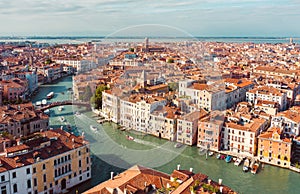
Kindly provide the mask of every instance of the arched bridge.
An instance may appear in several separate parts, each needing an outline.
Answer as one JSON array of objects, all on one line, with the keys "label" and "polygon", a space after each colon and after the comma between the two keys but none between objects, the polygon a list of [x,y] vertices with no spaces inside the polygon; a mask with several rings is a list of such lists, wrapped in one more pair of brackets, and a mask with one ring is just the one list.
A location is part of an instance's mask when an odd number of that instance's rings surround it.
[{"label": "arched bridge", "polygon": [[53,102],[49,104],[43,106],[39,108],[36,109],[43,111],[44,111],[51,108],[59,106],[70,105],[84,106],[89,109],[91,108],[91,107],[90,103],[84,102],[73,101],[67,100],[69,101],[65,101]]}]

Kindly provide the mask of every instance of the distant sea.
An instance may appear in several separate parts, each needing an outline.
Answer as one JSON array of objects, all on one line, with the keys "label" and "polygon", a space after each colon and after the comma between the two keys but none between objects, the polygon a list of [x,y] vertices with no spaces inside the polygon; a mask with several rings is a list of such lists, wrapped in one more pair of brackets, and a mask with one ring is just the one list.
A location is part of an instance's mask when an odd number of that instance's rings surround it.
[{"label": "distant sea", "polygon": [[[60,44],[80,44],[86,42],[140,42],[144,41],[145,37],[110,37],[98,36],[94,37],[88,36],[82,36],[78,37],[74,36],[70,37],[64,36],[43,36],[39,37],[36,36],[32,37],[0,37],[0,43],[9,42],[27,42],[42,43],[40,44],[46,43],[51,45]],[[290,37],[148,37],[150,41],[157,42],[167,42],[184,41],[188,41],[195,40],[207,42],[223,42],[244,43],[248,42],[255,43],[269,43],[273,44],[280,43],[290,43]],[[294,43],[300,44],[300,37],[292,38]]]}]

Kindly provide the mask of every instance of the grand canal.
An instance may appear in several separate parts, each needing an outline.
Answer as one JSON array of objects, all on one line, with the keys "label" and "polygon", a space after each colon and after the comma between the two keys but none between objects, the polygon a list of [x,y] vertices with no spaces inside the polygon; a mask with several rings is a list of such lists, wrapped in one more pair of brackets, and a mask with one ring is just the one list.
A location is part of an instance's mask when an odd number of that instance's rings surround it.
[{"label": "grand canal", "polygon": [[[241,166],[237,167],[230,163],[226,163],[213,157],[206,158],[204,155],[199,155],[198,148],[185,146],[180,148],[174,148],[175,143],[166,141],[149,135],[145,135],[134,132],[128,132],[120,131],[117,126],[111,123],[106,123],[101,125],[96,122],[97,118],[94,113],[85,111],[85,108],[81,108],[74,106],[65,106],[63,110],[59,111],[57,107],[50,110],[50,124],[52,128],[57,128],[63,126],[67,130],[66,125],[71,125],[73,133],[79,134],[83,133],[91,145],[93,165],[92,168],[92,179],[69,192],[74,193],[77,188],[80,193],[88,189],[95,185],[108,179],[111,171],[118,173],[135,164],[139,164],[147,167],[151,167],[164,172],[170,173],[176,168],[177,164],[181,164],[181,169],[186,169],[193,168],[194,172],[201,172],[207,175],[214,180],[223,179],[223,183],[231,187],[235,190],[240,193],[300,193],[300,188],[297,183],[300,179],[300,174],[288,170],[266,165],[262,168],[256,176],[249,173],[244,173]],[[67,89],[72,87],[72,77],[66,77],[55,83],[41,86],[37,95],[32,99],[33,103],[40,100],[44,99],[49,92],[53,91],[55,95],[51,101],[59,101],[71,99],[73,94]],[[126,135],[130,135],[134,137],[136,141],[130,141],[126,139]],[[95,132],[90,129],[90,125],[96,126],[99,130]],[[60,116],[64,116],[67,121],[62,123],[59,119]],[[77,115],[73,114],[79,109],[83,114]]]}]

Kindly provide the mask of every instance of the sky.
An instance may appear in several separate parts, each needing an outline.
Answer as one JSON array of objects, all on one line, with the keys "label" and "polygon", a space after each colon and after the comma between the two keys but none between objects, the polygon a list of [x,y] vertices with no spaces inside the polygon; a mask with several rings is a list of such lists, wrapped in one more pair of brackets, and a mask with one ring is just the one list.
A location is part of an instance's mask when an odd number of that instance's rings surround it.
[{"label": "sky", "polygon": [[300,0],[138,0],[140,1],[132,0],[0,0],[0,36],[102,36],[123,35],[133,35],[147,33],[156,35],[173,33],[179,36],[185,35],[190,36],[230,36],[269,36],[300,37]]}]

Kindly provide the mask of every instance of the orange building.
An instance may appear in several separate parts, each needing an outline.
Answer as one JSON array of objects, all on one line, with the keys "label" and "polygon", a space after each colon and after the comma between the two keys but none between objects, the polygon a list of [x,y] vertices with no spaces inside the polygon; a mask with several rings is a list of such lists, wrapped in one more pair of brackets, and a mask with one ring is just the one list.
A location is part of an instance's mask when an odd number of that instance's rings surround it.
[{"label": "orange building", "polygon": [[289,138],[284,137],[282,132],[279,128],[273,127],[272,127],[265,132],[258,136],[258,156],[261,162],[263,162],[267,163],[286,168],[290,168],[291,150],[292,146],[292,142]]}]

